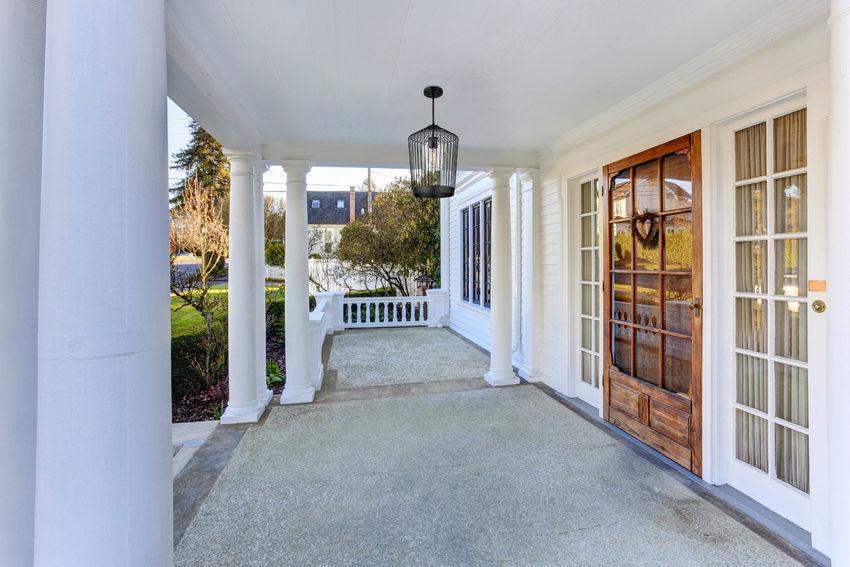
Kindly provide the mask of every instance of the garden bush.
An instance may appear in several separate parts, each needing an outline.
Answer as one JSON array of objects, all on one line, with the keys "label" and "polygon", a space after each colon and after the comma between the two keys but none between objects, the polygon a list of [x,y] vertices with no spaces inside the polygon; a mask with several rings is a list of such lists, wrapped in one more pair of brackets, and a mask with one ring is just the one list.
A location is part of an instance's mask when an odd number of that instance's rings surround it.
[{"label": "garden bush", "polygon": [[270,242],[266,244],[265,253],[266,263],[272,266],[281,267],[285,266],[285,245],[281,242]]}]

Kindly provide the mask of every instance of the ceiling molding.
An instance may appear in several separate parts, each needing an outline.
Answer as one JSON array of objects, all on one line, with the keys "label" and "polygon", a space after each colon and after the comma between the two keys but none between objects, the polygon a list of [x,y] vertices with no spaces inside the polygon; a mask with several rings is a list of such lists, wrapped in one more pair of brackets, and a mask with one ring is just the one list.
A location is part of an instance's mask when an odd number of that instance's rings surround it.
[{"label": "ceiling molding", "polygon": [[570,130],[555,141],[547,154],[558,156],[573,147],[636,116],[663,101],[693,86],[783,37],[818,21],[826,21],[829,14],[829,3],[825,0],[806,1],[788,0],[766,15],[660,79],[601,113]]},{"label": "ceiling molding", "polygon": [[[409,152],[406,144],[371,144],[304,141],[271,140],[262,145],[262,156],[265,160],[276,161],[287,159],[303,159],[319,166],[407,168],[409,164]],[[539,157],[536,152],[479,148],[470,148],[461,146],[458,155],[458,169],[469,171],[490,170],[496,165],[514,168],[538,167]]]}]

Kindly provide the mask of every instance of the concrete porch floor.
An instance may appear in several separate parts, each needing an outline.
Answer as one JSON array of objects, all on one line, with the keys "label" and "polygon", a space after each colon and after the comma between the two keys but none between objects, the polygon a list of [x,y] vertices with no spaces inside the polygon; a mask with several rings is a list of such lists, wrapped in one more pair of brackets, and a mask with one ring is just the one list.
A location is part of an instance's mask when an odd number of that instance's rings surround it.
[{"label": "concrete porch floor", "polygon": [[[304,406],[273,406],[259,425],[247,429],[175,549],[175,565],[488,565],[493,564],[572,565],[791,565],[804,558],[784,546],[693,491],[675,473],[655,463],[529,383],[513,387],[456,389],[469,380],[451,381],[450,369],[444,382],[436,381],[416,388],[411,384],[371,386],[359,399],[329,398]],[[369,352],[371,368],[380,368],[382,359]],[[444,342],[449,331],[437,331],[432,336]],[[401,353],[387,350],[385,356],[398,357]],[[451,392],[443,387],[453,381]]]}]

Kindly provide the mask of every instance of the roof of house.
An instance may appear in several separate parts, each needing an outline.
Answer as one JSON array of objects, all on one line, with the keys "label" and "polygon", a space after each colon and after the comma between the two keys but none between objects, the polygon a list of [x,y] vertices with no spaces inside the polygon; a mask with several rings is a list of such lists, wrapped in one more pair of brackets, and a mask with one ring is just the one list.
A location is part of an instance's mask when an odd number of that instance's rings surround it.
[{"label": "roof of house", "polygon": [[[307,200],[308,225],[344,225],[349,223],[350,191],[307,191]],[[355,217],[359,218],[367,212],[368,202],[368,195],[366,191],[355,191]],[[342,206],[338,206],[341,201]],[[314,207],[314,203],[319,205]]]}]

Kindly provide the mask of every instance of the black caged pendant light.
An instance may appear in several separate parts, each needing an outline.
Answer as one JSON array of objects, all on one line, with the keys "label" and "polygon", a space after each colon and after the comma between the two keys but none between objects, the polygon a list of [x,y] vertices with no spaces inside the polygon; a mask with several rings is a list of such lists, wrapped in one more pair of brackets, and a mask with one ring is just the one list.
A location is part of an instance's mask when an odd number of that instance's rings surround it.
[{"label": "black caged pendant light", "polygon": [[424,88],[424,95],[432,101],[432,124],[410,135],[408,139],[412,194],[422,198],[446,198],[454,195],[456,181],[458,148],[459,140],[458,136],[436,125],[434,120],[435,110],[435,99],[443,95],[443,89],[437,85]]}]

